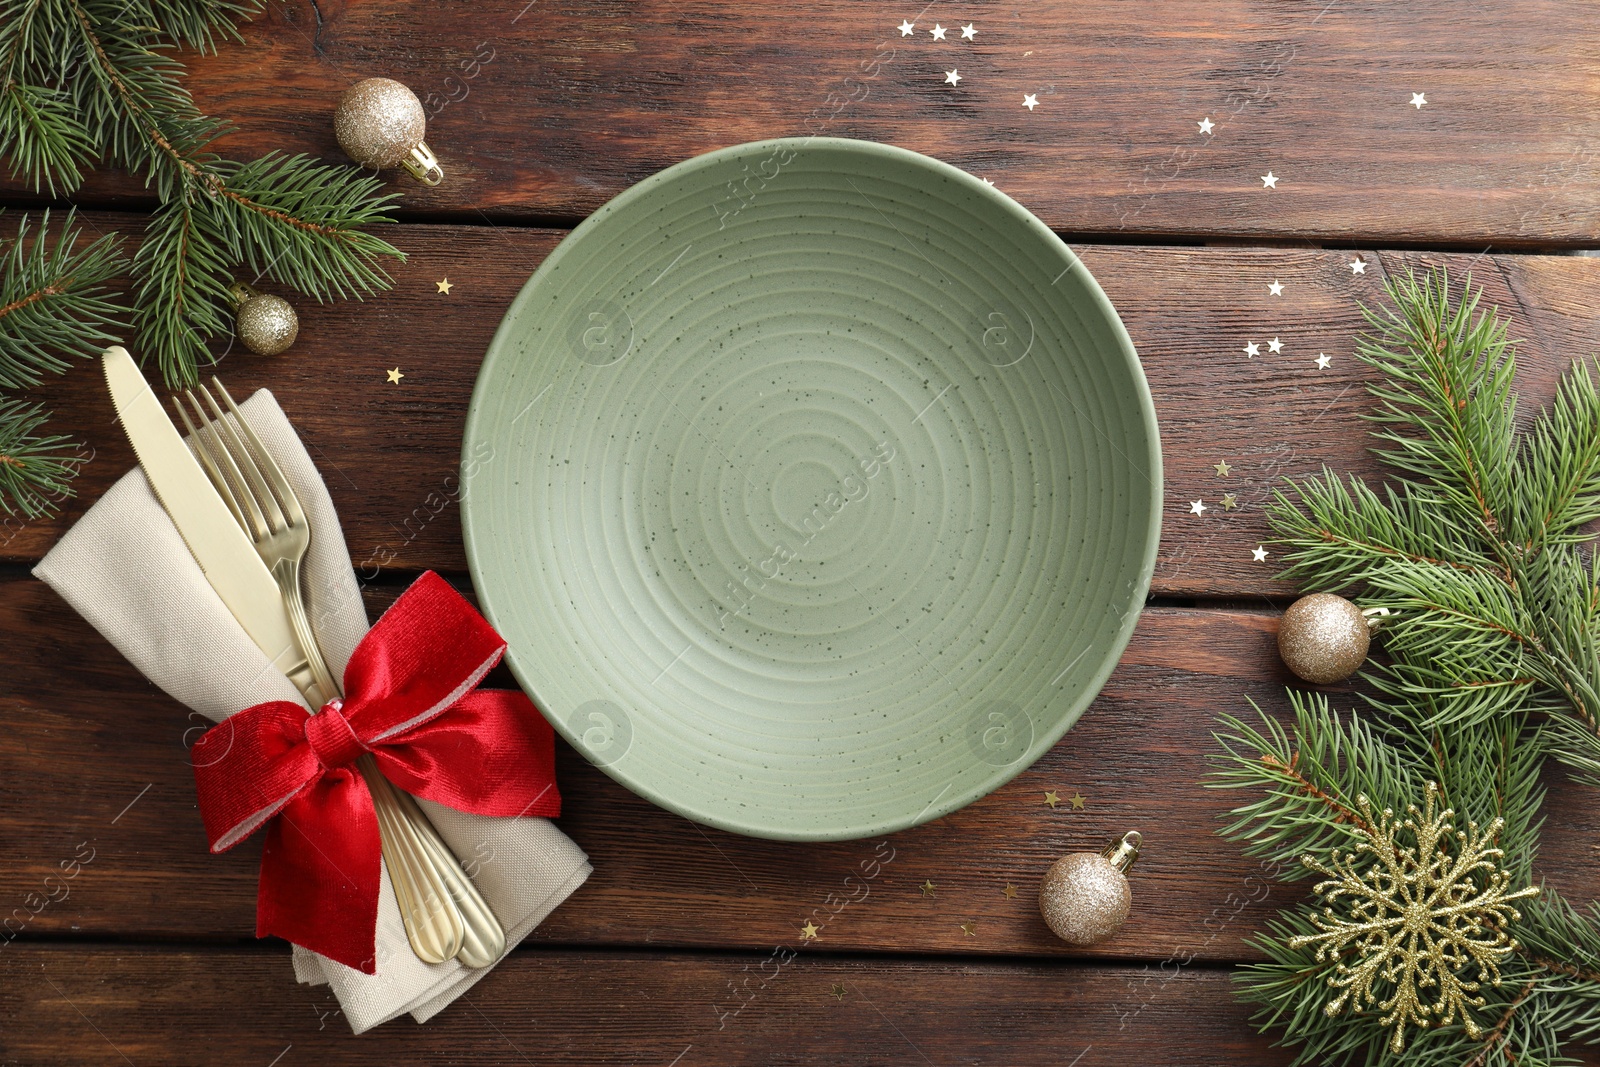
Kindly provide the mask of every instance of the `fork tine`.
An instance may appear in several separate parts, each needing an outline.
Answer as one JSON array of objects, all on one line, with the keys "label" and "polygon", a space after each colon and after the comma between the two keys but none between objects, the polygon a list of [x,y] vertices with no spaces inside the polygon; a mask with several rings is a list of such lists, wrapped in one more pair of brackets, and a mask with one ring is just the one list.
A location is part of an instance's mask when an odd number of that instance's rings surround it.
[{"label": "fork tine", "polygon": [[258,467],[271,485],[275,496],[282,506],[291,523],[297,525],[306,525],[307,521],[297,495],[268,450],[244,417],[238,406],[217,376],[213,376],[212,383],[216,393],[220,395],[233,415],[256,461]]},{"label": "fork tine", "polygon": [[213,414],[212,426],[218,433],[231,457],[243,474],[258,507],[264,513],[270,532],[278,532],[286,528],[288,524],[275,496],[271,492],[259,467],[232,421],[227,418],[215,399],[208,390],[201,388],[200,392]]},{"label": "fork tine", "polygon": [[[185,390],[183,393],[174,393],[172,397],[173,405],[185,428],[195,443],[195,450],[213,486],[226,504],[241,528],[249,534],[252,528],[212,452],[211,434],[198,431],[183,403],[188,394]],[[203,426],[206,420],[202,418],[201,422]]]},{"label": "fork tine", "polygon": [[193,407],[198,423],[202,440],[206,441],[226,482],[243,518],[245,530],[252,540],[260,541],[272,532],[267,518],[251,490],[233,455],[218,432],[216,425],[208,416],[192,390],[185,390],[183,395]]}]

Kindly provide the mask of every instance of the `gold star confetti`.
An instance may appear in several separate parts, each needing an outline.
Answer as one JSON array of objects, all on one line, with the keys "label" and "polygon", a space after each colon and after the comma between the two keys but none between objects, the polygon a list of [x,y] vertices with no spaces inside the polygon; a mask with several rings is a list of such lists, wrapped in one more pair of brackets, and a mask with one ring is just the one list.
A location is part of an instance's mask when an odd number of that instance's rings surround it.
[{"label": "gold star confetti", "polygon": [[920,887],[923,896],[936,896],[936,885],[929,880],[926,880]]},{"label": "gold star confetti", "polygon": [[1086,798],[1081,795],[1075,790],[1073,796],[1069,798],[1070,807],[1074,810],[1084,810]]},{"label": "gold star confetti", "polygon": [[386,372],[388,383],[398,384],[404,375],[398,367],[387,370]]},{"label": "gold star confetti", "polygon": [[1044,803],[1054,809],[1060,801],[1060,797],[1055,790],[1044,792]]},{"label": "gold star confetti", "polygon": [[[1017,890],[1015,886],[1007,882],[1003,890],[1003,894],[1007,899],[1011,899],[1015,898],[1017,894]],[[1596,848],[1600,848],[1600,846],[1595,846]]]},{"label": "gold star confetti", "polygon": [[447,277],[436,283],[438,293],[448,295],[453,286]]},{"label": "gold star confetti", "polygon": [[965,936],[976,937],[975,928],[975,923],[969,921],[960,924],[960,928],[963,932]]},{"label": "gold star confetti", "polygon": [[1231,493],[1225,493],[1221,499],[1221,505],[1225,511],[1230,511],[1235,509],[1237,505],[1236,496]]},{"label": "gold star confetti", "polygon": [[1219,476],[1226,477],[1230,474],[1232,467],[1225,460],[1212,465]]},{"label": "gold star confetti", "polygon": [[841,984],[834,984],[830,991],[832,996],[841,1001],[847,996],[847,989]]},{"label": "gold star confetti", "polygon": [[813,922],[809,921],[801,928],[800,932],[802,939],[807,941],[815,939],[818,935],[819,929]]}]

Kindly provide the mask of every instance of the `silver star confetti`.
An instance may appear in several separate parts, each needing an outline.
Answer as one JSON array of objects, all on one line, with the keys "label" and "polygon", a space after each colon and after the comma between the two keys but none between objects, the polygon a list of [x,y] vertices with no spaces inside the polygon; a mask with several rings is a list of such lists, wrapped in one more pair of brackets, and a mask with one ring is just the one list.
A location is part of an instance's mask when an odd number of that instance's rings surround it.
[{"label": "silver star confetti", "polygon": [[1324,354],[1320,353],[1315,362],[1318,369],[1327,369],[1331,363],[1331,358]]},{"label": "silver star confetti", "polygon": [[1268,344],[1269,352],[1275,354],[1281,352],[1283,344],[1276,335]]},{"label": "silver star confetti", "polygon": [[974,24],[968,24],[962,28],[961,35],[964,40],[975,40],[976,32]]},{"label": "silver star confetti", "polygon": [[914,30],[914,24],[909,21],[903,21],[898,27],[902,37],[911,36]]},{"label": "silver star confetti", "polygon": [[1415,108],[1419,110],[1427,103],[1424,93],[1413,93],[1410,102]]},{"label": "silver star confetti", "polygon": [[1031,112],[1038,104],[1035,94],[1025,94],[1023,102],[1023,106],[1027,107]]},{"label": "silver star confetti", "polygon": [[1253,342],[1248,342],[1243,350],[1247,357],[1252,359],[1259,354],[1259,345]]},{"label": "silver star confetti", "polygon": [[945,71],[945,84],[957,85],[961,79],[957,70]]},{"label": "silver star confetti", "polygon": [[1273,296],[1282,296],[1284,289],[1284,285],[1275,279],[1269,286],[1269,293]]},{"label": "silver star confetti", "polygon": [[946,29],[940,25],[936,24],[930,32],[934,40],[945,40]]},{"label": "silver star confetti", "polygon": [[1262,545],[1258,545],[1252,552],[1253,561],[1258,562],[1265,562],[1267,558],[1268,554]]},{"label": "silver star confetti", "polygon": [[1261,178],[1264,188],[1271,188],[1275,189],[1279,178],[1270,171]]},{"label": "silver star confetti", "polygon": [[1202,500],[1196,500],[1189,503],[1189,509],[1191,513],[1197,516],[1202,516],[1207,509],[1207,507]]},{"label": "silver star confetti", "polygon": [[1215,125],[1208,116],[1198,122],[1199,131],[1203,134],[1209,135],[1212,131]]},{"label": "silver star confetti", "polygon": [[1350,268],[1355,275],[1360,275],[1364,274],[1368,263],[1359,257],[1359,256],[1349,264]]}]

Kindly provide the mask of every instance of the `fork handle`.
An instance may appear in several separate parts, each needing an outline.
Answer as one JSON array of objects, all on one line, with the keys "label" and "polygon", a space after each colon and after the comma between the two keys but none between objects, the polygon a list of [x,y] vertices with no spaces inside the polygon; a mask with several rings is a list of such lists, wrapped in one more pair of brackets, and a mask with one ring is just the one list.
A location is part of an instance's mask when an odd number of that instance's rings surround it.
[{"label": "fork handle", "polygon": [[[412,797],[388,782],[370,756],[364,756],[362,769],[380,816],[380,837],[413,950],[426,962],[443,962],[432,958],[443,946],[451,946],[444,959],[455,958],[470,969],[489,966],[502,956],[506,942],[503,929],[434,827]],[[275,570],[294,632],[304,651],[319,693],[327,700],[342,695],[314,638],[299,590],[298,561],[284,558]]]}]

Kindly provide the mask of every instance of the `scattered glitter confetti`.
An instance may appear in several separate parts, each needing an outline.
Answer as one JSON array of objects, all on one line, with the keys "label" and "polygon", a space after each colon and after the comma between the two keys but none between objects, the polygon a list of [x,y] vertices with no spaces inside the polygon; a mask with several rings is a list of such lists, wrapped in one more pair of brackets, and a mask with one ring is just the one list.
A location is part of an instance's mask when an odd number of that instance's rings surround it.
[{"label": "scattered glitter confetti", "polygon": [[1319,369],[1328,369],[1332,359],[1324,354],[1320,353],[1315,362]]},{"label": "scattered glitter confetti", "polygon": [[447,277],[436,283],[438,293],[448,295],[453,286]]},{"label": "scattered glitter confetti", "polygon": [[958,84],[961,78],[957,70],[945,71],[945,83],[952,85]]},{"label": "scattered glitter confetti", "polygon": [[809,921],[801,928],[800,933],[803,940],[811,940],[817,938],[819,929],[813,922]]},{"label": "scattered glitter confetti", "polygon": [[840,1001],[846,998],[847,992],[846,988],[841,984],[834,984],[830,991],[831,995]]},{"label": "scattered glitter confetti", "polygon": [[991,179],[985,178],[980,179],[985,182],[989,187],[995,187],[995,183]]},{"label": "scattered glitter confetti", "polygon": [[1074,790],[1073,796],[1069,800],[1072,810],[1084,810],[1086,798]]},{"label": "scattered glitter confetti", "polygon": [[1248,342],[1243,350],[1249,359],[1259,355],[1259,345],[1253,342]]},{"label": "scattered glitter confetti", "polygon": [[1025,94],[1023,102],[1023,105],[1031,111],[1038,105],[1036,94]]},{"label": "scattered glitter confetti", "polygon": [[[1015,898],[1017,894],[1017,890],[1014,885],[1007,883],[1002,892],[1007,899],[1011,899]],[[1600,845],[1596,845],[1595,848],[1600,849]]]},{"label": "scattered glitter confetti", "polygon": [[1264,188],[1271,188],[1275,189],[1279,178],[1269,170],[1267,174],[1261,177]]},{"label": "scattered glitter confetti", "polygon": [[930,32],[934,40],[945,40],[946,29],[940,25],[936,24]]},{"label": "scattered glitter confetti", "polygon": [[1252,552],[1253,560],[1257,562],[1265,562],[1267,558],[1268,554],[1262,545],[1258,545]]},{"label": "scattered glitter confetti", "polygon": [[1227,477],[1233,468],[1225,460],[1212,465],[1217,474],[1222,477]]},{"label": "scattered glitter confetti", "polygon": [[976,32],[974,24],[966,24],[962,29],[962,38],[966,40],[975,40]]},{"label": "scattered glitter confetti", "polygon": [[1281,352],[1283,344],[1279,338],[1275,336],[1269,343],[1269,352],[1275,354]]},{"label": "scattered glitter confetti", "polygon": [[975,928],[975,923],[969,921],[960,924],[960,928],[963,932],[965,936],[976,937]]},{"label": "scattered glitter confetti", "polygon": [[1215,125],[1208,116],[1196,124],[1202,134],[1210,135]]},{"label": "scattered glitter confetti", "polygon": [[405,375],[397,367],[386,371],[388,383],[398,384]]},{"label": "scattered glitter confetti", "polygon": [[1360,275],[1364,274],[1368,263],[1358,256],[1357,258],[1350,262],[1349,265],[1354,275]]},{"label": "scattered glitter confetti", "polygon": [[926,880],[920,887],[923,896],[936,896],[936,885],[929,880]]},{"label": "scattered glitter confetti", "polygon": [[1230,511],[1236,509],[1237,503],[1235,494],[1227,493],[1222,496],[1221,501],[1221,505],[1225,511]]},{"label": "scattered glitter confetti", "polygon": [[1044,803],[1053,809],[1055,809],[1060,800],[1059,796],[1055,790],[1044,792]]},{"label": "scattered glitter confetti", "polygon": [[1413,93],[1410,102],[1412,106],[1419,110],[1426,104],[1425,93]]},{"label": "scattered glitter confetti", "polygon": [[1275,279],[1269,286],[1269,293],[1273,296],[1282,296],[1284,288],[1282,283]]},{"label": "scattered glitter confetti", "polygon": [[1189,509],[1191,513],[1197,516],[1202,516],[1207,509],[1207,507],[1202,500],[1196,500],[1189,503]]},{"label": "scattered glitter confetti", "polygon": [[914,30],[914,24],[909,21],[903,21],[898,27],[902,37],[911,36]]}]

